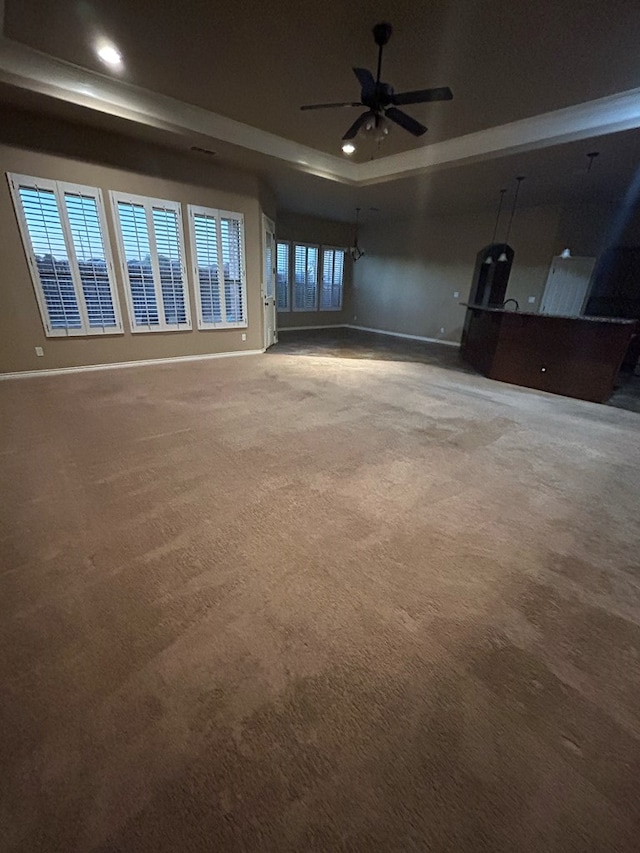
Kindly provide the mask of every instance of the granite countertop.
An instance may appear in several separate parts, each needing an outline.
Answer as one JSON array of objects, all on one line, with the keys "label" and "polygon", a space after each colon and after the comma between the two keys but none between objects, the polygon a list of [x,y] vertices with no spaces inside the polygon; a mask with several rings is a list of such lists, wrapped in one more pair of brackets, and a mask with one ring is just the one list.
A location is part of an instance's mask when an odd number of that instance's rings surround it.
[{"label": "granite countertop", "polygon": [[478,305],[463,302],[459,304],[470,309],[494,313],[518,315],[528,317],[544,317],[552,319],[575,320],[591,322],[623,324],[635,323],[639,321],[634,319],[590,316],[582,315],[577,316],[573,315],[564,315],[546,314],[538,312],[531,312]]}]

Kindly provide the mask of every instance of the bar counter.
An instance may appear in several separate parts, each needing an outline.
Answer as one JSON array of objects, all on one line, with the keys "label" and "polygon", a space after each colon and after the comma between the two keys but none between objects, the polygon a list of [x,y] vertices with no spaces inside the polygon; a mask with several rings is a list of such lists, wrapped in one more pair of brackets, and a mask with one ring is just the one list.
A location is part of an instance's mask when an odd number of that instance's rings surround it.
[{"label": "bar counter", "polygon": [[461,346],[461,354],[465,361],[489,378],[518,385],[595,402],[605,402],[613,391],[616,378],[631,339],[637,331],[637,320],[581,316],[567,317],[509,310],[463,303],[468,308]]}]

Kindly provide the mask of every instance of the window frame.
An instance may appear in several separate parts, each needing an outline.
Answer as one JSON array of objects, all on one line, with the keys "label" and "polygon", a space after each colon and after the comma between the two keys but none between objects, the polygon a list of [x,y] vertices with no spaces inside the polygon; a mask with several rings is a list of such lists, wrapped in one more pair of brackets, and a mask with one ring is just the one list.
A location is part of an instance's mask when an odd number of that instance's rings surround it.
[{"label": "window frame", "polygon": [[[344,298],[345,276],[349,254],[349,250],[343,246],[337,246],[285,239],[276,238],[276,270],[277,268],[277,249],[279,245],[287,245],[288,251],[287,308],[277,308],[277,274],[276,278],[276,303],[277,313],[323,313],[336,312],[344,310]],[[316,284],[316,296],[314,308],[298,308],[294,307],[295,269],[295,249],[297,245],[307,248],[314,248],[318,250],[318,278]],[[340,307],[320,308],[324,269],[324,251],[343,252],[343,260],[342,280],[340,286]]]},{"label": "window frame", "polygon": [[[135,334],[182,331],[192,331],[190,299],[182,211],[182,204],[178,202],[124,192],[111,190],[109,194],[113,224],[120,261],[131,332]],[[158,325],[151,326],[137,325],[120,217],[118,201],[144,207],[149,244],[151,265],[156,302],[158,309]],[[165,310],[159,263],[159,258],[153,213],[154,207],[175,211],[176,215],[178,246],[180,253],[180,266],[183,286],[186,323],[168,324],[165,319]]]},{"label": "window frame", "polygon": [[[246,277],[246,250],[244,213],[242,213],[199,205],[187,204],[187,213],[190,250],[190,257],[196,306],[197,328],[201,331],[237,328],[248,328],[247,284]],[[218,267],[218,285],[221,308],[221,316],[227,317],[226,302],[226,293],[224,277],[224,265],[222,247],[222,238],[221,219],[234,219],[240,223],[239,235],[240,239],[240,282],[243,311],[243,319],[239,321],[231,321],[209,322],[204,320],[203,316],[195,225],[195,218],[197,214],[214,218],[216,222],[216,247]],[[222,278],[219,276],[222,268]]]},{"label": "window frame", "polygon": [[[45,334],[47,338],[62,337],[87,337],[124,334],[124,330],[104,200],[101,188],[8,172],[7,178],[22,242]],[[73,288],[81,323],[80,328],[54,328],[50,322],[50,317],[27,220],[20,195],[21,186],[53,192],[62,231]],[[111,301],[116,325],[106,327],[90,326],[89,318],[76,249],[73,239],[65,195],[67,193],[95,199]]]},{"label": "window frame", "polygon": [[[320,280],[318,290],[318,312],[334,312],[343,310],[344,294],[344,283],[346,264],[348,254],[348,250],[343,247],[322,245],[321,250]],[[324,308],[320,308],[322,287],[323,283],[325,260],[324,256],[325,251],[340,252],[343,254],[342,274],[340,284],[340,303],[338,307]],[[334,286],[332,282],[332,291]]]}]

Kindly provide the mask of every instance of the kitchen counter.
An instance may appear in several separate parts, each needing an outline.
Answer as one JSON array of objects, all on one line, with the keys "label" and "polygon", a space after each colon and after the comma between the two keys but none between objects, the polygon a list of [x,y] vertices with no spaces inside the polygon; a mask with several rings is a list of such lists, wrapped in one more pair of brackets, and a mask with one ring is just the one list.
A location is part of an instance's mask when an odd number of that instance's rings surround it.
[{"label": "kitchen counter", "polygon": [[637,321],[620,318],[556,316],[462,303],[468,308],[461,345],[461,356],[480,372],[492,379],[596,402],[605,402],[613,391],[615,381],[628,346],[637,329]]}]

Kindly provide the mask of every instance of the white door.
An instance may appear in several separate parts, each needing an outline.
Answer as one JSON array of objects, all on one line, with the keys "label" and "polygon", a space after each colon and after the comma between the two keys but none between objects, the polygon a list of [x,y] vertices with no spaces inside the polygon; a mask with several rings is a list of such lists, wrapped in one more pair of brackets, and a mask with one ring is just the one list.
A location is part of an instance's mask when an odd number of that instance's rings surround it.
[{"label": "white door", "polygon": [[275,224],[263,214],[263,255],[262,290],[264,318],[264,346],[266,350],[277,341],[276,284],[276,255]]},{"label": "white door", "polygon": [[595,263],[595,258],[589,257],[555,257],[552,262],[546,284],[540,308],[541,313],[568,316],[579,316],[582,312],[588,292],[591,277]]}]

